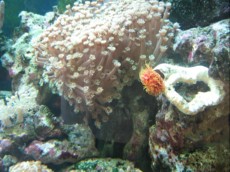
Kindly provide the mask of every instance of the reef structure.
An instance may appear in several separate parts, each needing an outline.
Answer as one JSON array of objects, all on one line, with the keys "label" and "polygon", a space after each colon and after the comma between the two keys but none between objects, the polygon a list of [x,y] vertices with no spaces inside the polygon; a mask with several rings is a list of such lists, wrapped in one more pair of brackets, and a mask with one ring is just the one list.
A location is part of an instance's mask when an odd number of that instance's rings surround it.
[{"label": "reef structure", "polygon": [[62,96],[68,101],[70,105],[73,105],[76,112],[83,112],[87,114],[92,114],[93,119],[97,119],[105,117],[102,121],[106,120],[112,112],[112,108],[109,104],[114,99],[118,99],[121,97],[120,93],[124,86],[131,84],[138,76],[139,70],[147,61],[152,64],[157,63],[170,45],[175,33],[178,29],[179,25],[170,23],[168,19],[171,4],[167,3],[159,2],[155,0],[150,1],[144,0],[125,0],[119,1],[104,2],[100,1],[94,2],[85,2],[85,4],[75,3],[73,7],[67,6],[67,10],[49,27],[44,31],[34,44],[37,65],[43,68],[43,72],[41,84],[48,83],[53,92]]},{"label": "reef structure", "polygon": [[38,107],[38,105],[35,99],[37,95],[37,91],[30,83],[29,85],[23,86],[21,86],[18,90],[13,96],[7,97],[4,99],[0,99],[0,126],[1,130],[3,126],[3,128],[11,127],[19,123],[25,122],[24,121],[25,114],[30,115],[32,115],[34,112]]},{"label": "reef structure", "polygon": [[42,165],[40,161],[24,161],[19,163],[18,163],[15,165],[11,167],[10,167],[9,171],[12,172],[17,172],[30,170],[28,171],[40,171],[53,172],[53,170],[49,169],[47,166],[43,165]]},{"label": "reef structure", "polygon": [[[174,105],[182,112],[185,114],[190,115],[194,115],[201,111],[203,111],[206,107],[211,106],[218,105],[223,100],[225,93],[224,88],[224,84],[221,80],[216,80],[209,76],[208,72],[208,68],[203,66],[197,66],[188,68],[184,67],[167,64],[161,64],[153,68],[158,71],[159,71],[164,74],[165,79],[165,85],[166,89],[165,89],[164,93],[168,100]],[[174,87],[178,82],[189,84],[195,84],[200,81],[203,82],[208,86],[210,90],[208,91],[198,91],[198,93],[193,97],[191,101],[187,101],[184,97],[177,92]]]}]

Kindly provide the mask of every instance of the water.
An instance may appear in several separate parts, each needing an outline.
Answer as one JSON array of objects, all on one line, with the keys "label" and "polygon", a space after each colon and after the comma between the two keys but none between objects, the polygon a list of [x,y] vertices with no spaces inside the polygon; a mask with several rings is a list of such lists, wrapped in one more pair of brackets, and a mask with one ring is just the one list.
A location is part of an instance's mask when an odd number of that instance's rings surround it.
[{"label": "water", "polygon": [[21,1],[5,0],[5,8],[0,9],[0,16],[4,16],[4,21],[0,36],[0,171],[4,172],[29,171],[52,171],[57,172],[72,171],[102,172],[141,171],[145,172],[156,171],[174,171],[178,172],[187,171],[229,171],[229,79],[230,67],[229,44],[229,1],[184,1],[186,0],[164,2],[141,0],[105,1],[91,2],[87,1],[76,3],[70,0],[37,1],[19,0]]}]

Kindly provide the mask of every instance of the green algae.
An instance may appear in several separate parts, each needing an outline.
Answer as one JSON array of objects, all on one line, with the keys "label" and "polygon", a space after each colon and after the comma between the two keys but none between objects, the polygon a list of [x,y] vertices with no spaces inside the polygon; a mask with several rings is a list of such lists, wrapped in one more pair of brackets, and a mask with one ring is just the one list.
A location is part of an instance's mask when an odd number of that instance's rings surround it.
[{"label": "green algae", "polygon": [[201,172],[208,171],[212,172],[217,171],[227,172],[230,171],[230,167],[229,160],[230,157],[229,146],[226,146],[222,144],[223,145],[217,145],[208,147],[206,150],[196,150],[195,152],[184,154],[181,156],[180,157],[182,160],[183,162],[183,158],[185,160],[184,163],[192,169],[193,169],[193,171]]}]

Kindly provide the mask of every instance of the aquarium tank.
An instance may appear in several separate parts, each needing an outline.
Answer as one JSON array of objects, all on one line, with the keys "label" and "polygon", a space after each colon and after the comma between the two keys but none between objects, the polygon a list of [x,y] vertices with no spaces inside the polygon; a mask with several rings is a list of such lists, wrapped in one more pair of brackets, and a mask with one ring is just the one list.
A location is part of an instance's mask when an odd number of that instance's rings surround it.
[{"label": "aquarium tank", "polygon": [[229,39],[230,5],[228,0],[38,0],[0,0],[0,172],[157,172],[230,172],[230,145],[229,141],[230,113],[230,54]]}]

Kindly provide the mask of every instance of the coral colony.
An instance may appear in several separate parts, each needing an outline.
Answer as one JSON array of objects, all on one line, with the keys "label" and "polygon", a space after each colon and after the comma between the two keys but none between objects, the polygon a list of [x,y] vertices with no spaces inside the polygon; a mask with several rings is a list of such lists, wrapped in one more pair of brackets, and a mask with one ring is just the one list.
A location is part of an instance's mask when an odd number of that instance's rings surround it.
[{"label": "coral colony", "polygon": [[113,1],[102,4],[100,1],[94,2],[87,2],[84,4],[75,3],[73,7],[67,6],[67,11],[57,19],[53,25],[46,29],[34,45],[37,64],[44,68],[43,77],[42,82],[48,83],[53,92],[57,92],[65,98],[69,103],[75,107],[75,111],[79,111],[93,114],[93,118],[97,121],[105,115],[110,115],[113,110],[108,104],[114,99],[120,99],[120,92],[124,86],[131,84],[136,79],[138,79],[138,74],[140,69],[146,62],[157,63],[170,44],[175,32],[178,28],[178,24],[172,25],[167,19],[169,15],[170,3],[165,3],[156,1],[134,0],[127,0],[123,1]]}]

